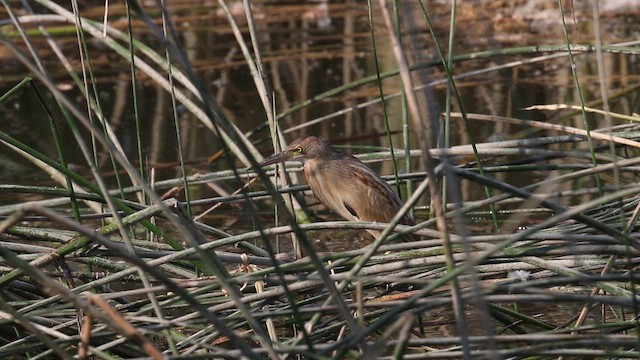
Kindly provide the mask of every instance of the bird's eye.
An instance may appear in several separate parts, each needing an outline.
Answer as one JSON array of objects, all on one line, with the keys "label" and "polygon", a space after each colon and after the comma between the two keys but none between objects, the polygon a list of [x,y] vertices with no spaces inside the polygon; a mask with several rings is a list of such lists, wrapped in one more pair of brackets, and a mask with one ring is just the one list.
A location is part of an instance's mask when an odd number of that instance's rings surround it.
[{"label": "bird's eye", "polygon": [[294,148],[293,152],[297,154],[302,154],[303,152],[303,150],[301,146],[296,146],[298,147]]}]

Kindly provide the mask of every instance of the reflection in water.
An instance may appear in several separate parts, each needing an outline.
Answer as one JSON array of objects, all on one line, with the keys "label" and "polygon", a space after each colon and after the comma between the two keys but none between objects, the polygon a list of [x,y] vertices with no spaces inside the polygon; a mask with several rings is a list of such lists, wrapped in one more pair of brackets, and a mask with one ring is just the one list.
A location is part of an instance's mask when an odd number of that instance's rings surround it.
[{"label": "reflection in water", "polygon": [[[327,91],[375,73],[367,10],[359,2],[347,1],[343,3],[255,4],[253,11],[258,38],[278,113]],[[195,70],[230,119],[245,133],[264,126],[264,111],[238,45],[229,30],[223,11],[214,3],[191,3],[187,1],[169,5],[170,13],[183,46]],[[532,104],[579,103],[567,59],[563,56],[462,78],[456,82],[466,112],[554,121],[554,113],[522,110]],[[481,7],[461,3],[457,16],[454,54],[519,46],[564,43],[562,28],[543,13],[557,11],[548,5],[531,1],[506,7],[501,2],[485,1]],[[330,96],[281,118],[280,125],[283,130],[296,126],[298,130],[287,133],[288,140],[311,133],[328,137],[338,144],[388,146],[377,84],[372,81]],[[100,39],[92,39],[89,49],[98,80],[98,92],[104,112],[129,156],[136,157],[135,127],[132,106],[130,70],[125,60],[103,46]],[[432,129],[443,128],[440,112],[445,103],[444,75],[435,55],[434,45],[417,4],[402,3],[401,9],[407,50],[413,64],[434,61],[434,65],[414,72],[415,84],[440,81],[437,85],[423,87],[419,94],[421,109],[431,117]],[[170,95],[138,71],[138,100],[143,129],[143,153],[152,165],[174,164],[178,161]],[[0,106],[3,117],[16,119],[4,125],[4,130],[49,154],[55,153],[48,131],[45,116],[31,91],[25,88]],[[178,110],[186,156],[195,171],[208,171],[208,166],[203,160],[221,148],[216,136],[180,104]],[[631,5],[623,10],[606,1],[602,3],[603,42],[626,41],[637,29],[637,8]],[[635,57],[624,54],[604,54],[607,88],[614,92],[634,85],[638,76]],[[402,148],[402,117],[406,114],[397,95],[400,88],[397,76],[382,80],[393,144]],[[538,131],[501,122],[472,122],[471,127],[477,142],[488,141],[495,133],[512,139],[539,135]],[[576,53],[577,71],[583,82],[585,100],[598,99],[599,87],[595,72],[595,55]],[[569,28],[573,43],[592,39],[588,9],[574,8],[574,23]],[[453,67],[454,75],[464,75],[471,71],[507,64],[519,58],[497,57],[460,62]],[[383,25],[375,27],[375,38],[381,72],[396,69]],[[3,72],[16,75],[3,78],[5,90],[25,71],[8,53],[4,53]],[[463,121],[452,120],[449,142],[452,146],[469,142]],[[123,4],[111,4],[109,11],[110,25],[126,31],[125,10]],[[630,114],[637,108],[632,97],[621,96],[610,100],[611,111]],[[441,45],[445,46],[449,28],[447,16],[432,16]],[[74,31],[56,37],[56,41],[69,55],[77,51]],[[161,50],[161,45],[148,34],[148,29],[142,23],[134,23],[133,35]],[[69,83],[68,76],[55,60],[47,64],[60,88]],[[232,2],[228,7],[244,32],[247,26],[241,2]],[[463,196],[467,201],[484,197],[478,186],[463,181]],[[80,10],[86,18],[102,19],[103,4],[86,5]],[[266,130],[252,137],[263,153],[271,153]],[[71,141],[63,141],[68,145],[69,161],[79,165],[84,161]],[[434,15],[449,14],[448,2],[434,2],[428,6]],[[517,184],[525,173],[499,173],[499,178]],[[32,38],[46,59],[53,56],[41,37]],[[344,109],[353,109],[306,127],[300,126]],[[59,116],[55,116],[64,139],[71,140],[71,135]],[[385,162],[375,169],[384,174],[392,173],[391,163]],[[100,166],[107,166],[110,161],[104,150],[99,150]],[[81,98],[72,87],[64,93],[82,104]],[[179,173],[177,168],[165,172],[161,177],[176,177]],[[379,11],[374,9],[373,24],[382,24]],[[571,125],[582,129],[582,119],[577,115]],[[355,106],[372,100],[372,104],[358,110]],[[147,7],[152,17],[161,15],[152,7]],[[604,126],[591,118],[593,129]],[[548,174],[526,174],[540,179]],[[454,100],[452,109],[459,110]]]}]

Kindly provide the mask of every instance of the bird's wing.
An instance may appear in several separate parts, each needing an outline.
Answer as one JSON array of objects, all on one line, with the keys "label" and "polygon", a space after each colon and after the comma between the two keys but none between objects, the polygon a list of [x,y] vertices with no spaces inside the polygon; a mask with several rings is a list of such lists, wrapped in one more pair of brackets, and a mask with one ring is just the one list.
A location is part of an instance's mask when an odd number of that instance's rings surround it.
[{"label": "bird's wing", "polygon": [[[383,179],[365,165],[360,166],[355,166],[351,169],[353,177],[359,186],[354,187],[354,191],[345,199],[345,203],[355,210],[358,214],[360,219],[367,221],[389,222],[396,214],[403,204],[399,197]],[[401,220],[402,224],[411,225],[415,224],[413,220],[407,213]]]},{"label": "bird's wing", "polygon": [[[356,180],[354,181],[362,184],[362,186],[357,187],[357,191],[345,202],[358,211],[360,219],[367,221],[389,222],[396,215],[403,204],[400,198],[391,188],[387,183],[374,172],[363,164],[361,167],[357,167],[353,169],[353,176]],[[416,223],[408,212],[400,220],[401,224],[413,226]],[[416,241],[421,238],[413,234],[401,237],[403,241]],[[367,230],[376,237],[380,235],[379,231]]]},{"label": "bird's wing", "polygon": [[357,213],[348,203],[343,201],[343,204],[348,212],[354,217],[356,218],[360,218],[359,217]]},{"label": "bird's wing", "polygon": [[[402,206],[402,202],[387,183],[363,163],[354,157],[349,159],[338,159],[339,164],[323,162],[319,163],[314,160],[307,160],[304,167],[306,177],[312,191],[323,204],[347,220],[358,221],[368,221],[389,222]],[[407,225],[414,225],[413,219],[407,213],[400,222]]]}]

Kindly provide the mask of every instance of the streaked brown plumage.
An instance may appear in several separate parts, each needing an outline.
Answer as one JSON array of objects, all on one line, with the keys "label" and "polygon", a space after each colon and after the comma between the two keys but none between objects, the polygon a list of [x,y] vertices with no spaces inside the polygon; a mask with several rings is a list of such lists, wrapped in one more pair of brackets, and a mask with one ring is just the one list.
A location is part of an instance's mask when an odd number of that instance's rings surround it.
[{"label": "streaked brown plumage", "polygon": [[[306,178],[313,193],[326,206],[347,220],[354,221],[389,222],[403,205],[399,197],[382,178],[353,155],[336,150],[325,137],[308,136],[294,141],[284,151],[275,154],[259,163],[260,167],[290,160],[302,161]],[[407,213],[399,222],[406,225],[414,225],[414,219]],[[366,230],[377,238],[380,234],[379,230]]]}]

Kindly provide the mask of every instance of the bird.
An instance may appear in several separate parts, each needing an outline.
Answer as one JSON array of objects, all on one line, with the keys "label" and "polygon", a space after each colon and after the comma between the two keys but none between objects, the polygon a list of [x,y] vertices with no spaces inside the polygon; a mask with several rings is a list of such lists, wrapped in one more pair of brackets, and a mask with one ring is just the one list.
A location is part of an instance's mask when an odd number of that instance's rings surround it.
[{"label": "bird", "polygon": [[[335,149],[327,138],[311,135],[294,140],[284,151],[274,154],[257,164],[261,167],[290,160],[299,161],[303,164],[304,174],[312,192],[323,204],[346,220],[355,221],[378,222],[389,223],[403,205],[402,200],[380,176],[357,158],[351,154]],[[415,222],[412,216],[407,213],[400,219],[399,223],[412,226]],[[382,233],[378,230],[368,229],[366,230],[377,239]],[[402,240],[417,240],[417,236],[409,235]]]}]

